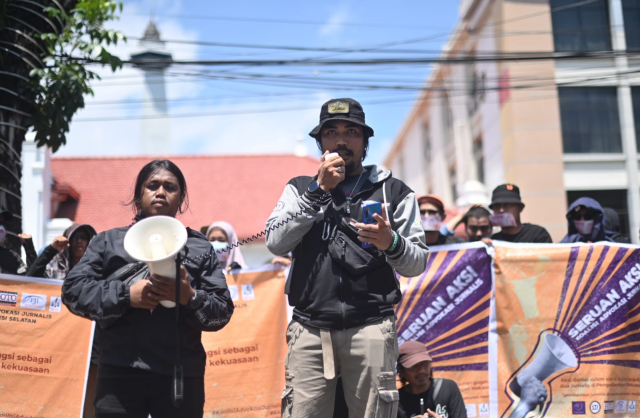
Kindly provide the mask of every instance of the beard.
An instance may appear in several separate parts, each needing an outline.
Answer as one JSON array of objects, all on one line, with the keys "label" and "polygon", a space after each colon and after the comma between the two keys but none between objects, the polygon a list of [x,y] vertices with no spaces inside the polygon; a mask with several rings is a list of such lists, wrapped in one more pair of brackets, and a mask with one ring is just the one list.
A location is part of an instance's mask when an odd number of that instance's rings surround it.
[{"label": "beard", "polygon": [[355,172],[357,168],[356,166],[356,162],[353,160],[352,160],[348,163],[346,163],[345,168],[345,173],[346,175],[350,175]]}]

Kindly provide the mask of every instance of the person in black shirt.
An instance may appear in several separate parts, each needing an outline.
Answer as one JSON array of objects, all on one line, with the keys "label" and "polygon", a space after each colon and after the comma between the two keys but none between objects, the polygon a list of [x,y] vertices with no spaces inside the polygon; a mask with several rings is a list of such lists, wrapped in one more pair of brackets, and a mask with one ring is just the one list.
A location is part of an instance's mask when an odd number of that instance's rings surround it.
[{"label": "person in black shirt", "polygon": [[484,238],[490,238],[493,227],[490,220],[491,213],[482,206],[475,205],[467,211],[462,220],[465,226],[465,230],[469,242],[474,242],[482,240]]},{"label": "person in black shirt", "polygon": [[623,243],[631,243],[630,239],[626,236],[622,234],[620,224],[620,219],[618,214],[615,210],[611,208],[605,207],[603,209],[605,217],[604,223],[605,227],[605,234],[608,239],[614,242]]},{"label": "person in black shirt", "polygon": [[[91,241],[83,257],[67,275],[62,288],[62,301],[73,314],[96,321],[100,325],[98,333],[99,363],[95,401],[95,418],[146,418],[150,415],[155,418],[202,418],[205,400],[205,386],[204,379],[207,356],[201,341],[201,333],[221,330],[230,320],[234,307],[222,268],[212,246],[202,234],[186,227],[187,238],[179,271],[179,284],[170,278],[150,273],[132,258],[124,246],[125,236],[132,226],[109,229],[100,233]],[[141,169],[135,182],[134,195],[130,203],[136,214],[135,223],[156,216],[174,217],[188,208],[187,184],[181,170],[170,160],[153,160]],[[159,301],[176,301],[176,307],[166,308]],[[176,388],[182,388],[182,399],[178,396]],[[137,278],[130,272],[140,272]]]},{"label": "person in black shirt", "polygon": [[422,417],[427,418],[467,418],[466,410],[462,396],[456,383],[452,380],[438,378],[434,379],[431,366],[432,359],[424,345],[418,341],[408,341],[399,346],[398,373],[403,385],[399,391],[399,397],[398,418]]},{"label": "person in black shirt", "polygon": [[521,200],[519,188],[515,185],[511,184],[504,184],[495,188],[492,194],[492,202],[489,207],[495,212],[491,217],[491,221],[494,226],[499,226],[503,229],[497,233],[492,235],[490,239],[519,243],[552,243],[552,238],[546,229],[540,226],[527,223],[523,224],[520,219],[520,215],[525,206]]}]

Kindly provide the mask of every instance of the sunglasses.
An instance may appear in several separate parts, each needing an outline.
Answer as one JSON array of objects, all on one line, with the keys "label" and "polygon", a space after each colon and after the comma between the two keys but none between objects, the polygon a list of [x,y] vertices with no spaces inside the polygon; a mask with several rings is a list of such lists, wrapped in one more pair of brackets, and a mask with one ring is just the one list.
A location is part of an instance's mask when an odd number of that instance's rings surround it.
[{"label": "sunglasses", "polygon": [[475,235],[476,233],[480,231],[483,235],[488,234],[492,231],[492,226],[486,225],[482,226],[468,226],[467,228],[470,233]]},{"label": "sunglasses", "polygon": [[70,239],[69,241],[71,242],[75,242],[82,241],[89,242],[90,238],[86,235],[73,235]]},{"label": "sunglasses", "polygon": [[424,216],[425,215],[433,216],[440,215],[440,212],[436,210],[420,210],[420,214]]}]

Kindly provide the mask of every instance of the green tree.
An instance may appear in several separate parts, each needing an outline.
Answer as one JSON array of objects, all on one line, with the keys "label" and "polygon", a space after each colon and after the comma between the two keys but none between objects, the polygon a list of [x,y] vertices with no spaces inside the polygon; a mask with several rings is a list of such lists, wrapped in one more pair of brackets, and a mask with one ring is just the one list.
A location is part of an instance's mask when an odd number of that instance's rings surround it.
[{"label": "green tree", "polygon": [[[114,71],[122,67],[122,61],[108,51],[108,47],[126,40],[122,33],[105,28],[105,24],[117,18],[122,9],[122,2],[107,0],[0,0],[0,205],[14,213],[14,219],[7,229],[18,234],[21,229],[21,193],[20,189],[22,144],[29,129],[35,130],[37,146],[49,146],[55,152],[65,144],[70,122],[78,110],[84,106],[84,95],[93,94],[90,81],[100,78],[90,67],[97,65],[108,66]],[[19,242],[14,239],[8,246],[16,248]]]}]

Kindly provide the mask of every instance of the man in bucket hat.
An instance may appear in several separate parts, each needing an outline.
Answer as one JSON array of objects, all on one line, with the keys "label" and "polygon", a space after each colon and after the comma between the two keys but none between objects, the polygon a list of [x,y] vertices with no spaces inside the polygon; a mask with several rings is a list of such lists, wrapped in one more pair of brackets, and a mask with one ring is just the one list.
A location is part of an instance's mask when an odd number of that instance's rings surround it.
[{"label": "man in bucket hat", "polygon": [[[365,115],[361,105],[353,99],[331,99],[321,107],[319,124],[310,133],[323,153],[316,176],[300,176],[291,180],[267,222],[267,246],[273,254],[282,255],[292,251],[293,259],[285,290],[294,309],[287,333],[286,384],[282,397],[283,417],[332,417],[337,379],[341,377],[350,417],[396,417],[398,394],[395,384],[395,364],[398,352],[394,307],[402,297],[394,271],[409,278],[424,273],[428,253],[421,224],[418,205],[414,192],[387,170],[362,165],[373,131],[365,122]],[[379,207],[371,223],[363,223],[364,208]]]},{"label": "man in bucket hat", "polygon": [[546,229],[540,226],[527,223],[521,224],[520,215],[525,206],[521,199],[519,188],[513,184],[503,184],[494,189],[492,195],[492,201],[490,207],[494,212],[490,219],[493,226],[499,226],[502,228],[500,232],[492,235],[491,239],[520,243],[552,243],[552,238]]},{"label": "man in bucket hat", "polygon": [[461,393],[456,383],[452,380],[440,378],[433,378],[432,359],[424,344],[418,341],[408,341],[399,346],[398,371],[402,385],[399,391],[400,399],[397,418],[423,417],[468,418]]}]

